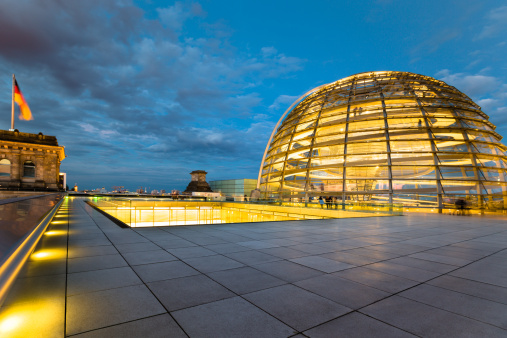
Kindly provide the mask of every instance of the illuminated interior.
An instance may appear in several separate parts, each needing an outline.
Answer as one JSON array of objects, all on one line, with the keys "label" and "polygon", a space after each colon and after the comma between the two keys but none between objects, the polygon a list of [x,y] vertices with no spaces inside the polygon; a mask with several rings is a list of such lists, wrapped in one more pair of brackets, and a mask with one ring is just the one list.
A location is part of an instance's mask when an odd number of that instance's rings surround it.
[{"label": "illuminated interior", "polygon": [[433,78],[412,73],[383,71],[357,74],[313,89],[298,99],[284,114],[273,131],[261,164],[258,183],[263,198],[289,201],[306,201],[323,196],[345,201],[402,203],[406,206],[439,210],[453,207],[456,200],[466,200],[472,208],[505,209],[507,205],[506,173],[507,167],[506,147],[500,142],[502,138],[481,108],[457,89]]},{"label": "illuminated interior", "polygon": [[177,201],[160,199],[154,200],[112,198],[106,197],[94,197],[90,202],[96,207],[131,227],[175,226],[188,225],[258,222],[316,219],[364,217],[402,215],[401,207],[380,208],[380,206],[368,207],[349,205],[344,209],[336,205],[329,209],[320,207],[318,203],[311,205],[297,205],[296,203],[280,205],[257,204],[226,202],[207,202]]}]

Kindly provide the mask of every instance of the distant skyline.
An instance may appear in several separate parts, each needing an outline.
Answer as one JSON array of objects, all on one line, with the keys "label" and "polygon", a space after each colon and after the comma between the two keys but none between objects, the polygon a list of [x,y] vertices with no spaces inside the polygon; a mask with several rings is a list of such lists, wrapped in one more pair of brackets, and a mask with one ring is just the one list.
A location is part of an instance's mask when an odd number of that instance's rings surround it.
[{"label": "distant skyline", "polygon": [[283,113],[297,97],[316,86],[361,72],[386,70],[407,71],[434,77],[454,86],[478,103],[502,136],[507,137],[507,6],[505,1],[431,1],[417,2],[396,0],[360,1],[211,1],[187,2],[112,0],[45,0],[5,0],[0,3],[0,112],[0,129],[10,129],[11,81],[13,72],[33,113],[34,121],[16,121],[16,128],[23,132],[53,134],[65,148],[68,157],[62,162],[61,171],[66,172],[69,188],[76,182],[81,190],[123,185],[133,192],[140,186],[158,190],[185,189],[193,170],[207,170],[207,180],[256,178],[264,149],[274,126]]}]

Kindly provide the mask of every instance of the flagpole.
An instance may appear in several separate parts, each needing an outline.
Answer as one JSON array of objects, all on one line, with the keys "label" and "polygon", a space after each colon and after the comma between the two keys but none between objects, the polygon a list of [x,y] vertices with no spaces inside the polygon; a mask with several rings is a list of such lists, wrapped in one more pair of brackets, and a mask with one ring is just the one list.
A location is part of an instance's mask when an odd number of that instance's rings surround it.
[{"label": "flagpole", "polygon": [[15,109],[14,105],[14,101],[15,83],[15,76],[13,73],[12,78],[12,97],[11,114],[11,127],[10,131],[14,131],[14,119],[15,121],[14,114]]}]

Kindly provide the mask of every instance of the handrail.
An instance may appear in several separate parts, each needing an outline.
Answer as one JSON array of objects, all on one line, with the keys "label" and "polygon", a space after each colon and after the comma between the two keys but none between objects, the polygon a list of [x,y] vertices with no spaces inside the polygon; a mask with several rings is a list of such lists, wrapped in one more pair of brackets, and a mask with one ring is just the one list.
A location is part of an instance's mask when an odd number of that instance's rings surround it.
[{"label": "handrail", "polygon": [[35,229],[26,235],[18,246],[0,265],[0,306],[2,305],[7,296],[9,290],[13,284],[24,265],[36,246],[64,200],[62,197],[51,210],[35,228]]}]

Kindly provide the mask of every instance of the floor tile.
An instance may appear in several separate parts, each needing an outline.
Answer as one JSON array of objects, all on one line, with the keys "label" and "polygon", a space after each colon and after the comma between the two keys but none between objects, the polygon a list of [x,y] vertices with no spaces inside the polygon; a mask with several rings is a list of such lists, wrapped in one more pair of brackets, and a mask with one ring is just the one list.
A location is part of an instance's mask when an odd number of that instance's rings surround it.
[{"label": "floor tile", "polygon": [[347,279],[372,287],[391,293],[395,293],[409,288],[418,284],[418,282],[400,277],[365,268],[360,267],[337,272],[332,275]]},{"label": "floor tile", "polygon": [[225,244],[220,244],[206,245],[205,248],[206,248],[220,254],[232,253],[233,252],[247,251],[251,250],[250,248],[233,243],[223,243]]},{"label": "floor tile", "polygon": [[459,266],[463,266],[468,264],[472,262],[472,260],[470,260],[459,258],[434,254],[422,252],[423,253],[418,253],[410,255],[409,257],[417,258],[419,259],[431,261],[445,264]]},{"label": "floor tile", "polygon": [[360,310],[360,312],[391,325],[416,335],[424,337],[505,337],[505,330],[483,323],[424,304],[398,296],[391,297],[369,306]]},{"label": "floor tile", "polygon": [[131,265],[136,265],[156,263],[162,262],[169,261],[177,260],[177,258],[172,255],[164,250],[159,250],[136,252],[124,253],[123,256],[127,262]]},{"label": "floor tile", "polygon": [[158,337],[184,338],[188,336],[183,331],[171,317],[169,314],[160,314],[152,317],[141,319],[96,330],[73,336],[73,337],[84,338],[122,337],[123,338],[136,338],[140,337],[147,338],[160,338]]},{"label": "floor tile", "polygon": [[194,258],[184,259],[185,262],[201,272],[205,273],[224,270],[238,268],[244,266],[243,264],[236,261],[227,257],[220,255],[211,256]]},{"label": "floor tile", "polygon": [[141,243],[137,243],[121,244],[116,245],[116,247],[120,253],[140,252],[143,251],[151,251],[160,249],[161,248],[151,242],[145,242]]},{"label": "floor tile", "polygon": [[67,330],[66,334],[70,335],[127,322],[138,319],[152,316],[166,312],[162,306],[144,285],[137,285],[128,287],[112,289],[90,293],[73,296],[67,298],[67,317],[66,324]]},{"label": "floor tile", "polygon": [[197,275],[188,277],[172,279],[149,283],[148,286],[153,292],[162,304],[170,311],[174,311],[219,300],[236,296],[236,295],[204,275]]},{"label": "floor tile", "polygon": [[284,285],[243,295],[243,297],[273,316],[299,331],[305,330],[342,315],[353,310],[344,306],[302,289],[293,285]]},{"label": "floor tile", "polygon": [[278,257],[284,259],[289,259],[307,256],[311,255],[300,251],[285,247],[277,247],[275,248],[271,248],[263,249],[259,250],[259,251],[267,254],[273,256]]},{"label": "floor tile", "polygon": [[214,272],[207,274],[213,279],[238,294],[243,294],[285,284],[286,282],[270,275],[249,267],[244,267],[240,268]]},{"label": "floor tile", "polygon": [[240,297],[235,297],[219,301],[174,312],[172,314],[185,331],[191,337],[242,337],[246,338],[271,337],[288,337],[297,332],[275,318],[269,315]]},{"label": "floor tile", "polygon": [[223,254],[226,256],[247,265],[252,265],[265,263],[275,261],[281,260],[281,258],[277,257],[261,252],[254,250],[246,251],[231,253]]},{"label": "floor tile", "polygon": [[416,336],[392,326],[359,313],[354,312],[326,323],[303,333],[309,337],[315,338],[338,337],[363,338],[364,337],[386,337],[395,338],[416,337]]},{"label": "floor tile", "polygon": [[328,273],[336,272],[339,271],[355,267],[354,265],[349,264],[318,256],[308,256],[292,259],[289,261],[299,264],[321,271]]},{"label": "floor tile", "polygon": [[118,254],[118,252],[114,246],[110,245],[103,245],[105,246],[82,247],[69,247],[68,256],[70,258],[97,256],[116,254]]},{"label": "floor tile", "polygon": [[497,286],[452,276],[450,275],[445,275],[427,282],[428,284],[474,296],[505,304],[507,304],[507,288]]},{"label": "floor tile", "polygon": [[27,261],[23,269],[20,273],[20,277],[28,277],[43,276],[65,274],[67,267],[67,259],[52,259],[54,260],[32,261]]},{"label": "floor tile", "polygon": [[255,265],[255,269],[260,270],[276,277],[285,281],[289,282],[293,282],[306,279],[324,274],[322,271],[320,271],[302,266],[303,265],[298,264],[288,261],[276,261],[272,262],[263,264]]},{"label": "floor tile", "polygon": [[365,306],[377,301],[390,295],[389,293],[358,283],[332,275],[324,275],[294,283],[295,285],[329,299],[352,309],[357,309]]},{"label": "floor tile", "polygon": [[202,247],[197,246],[199,247],[189,247],[183,248],[167,249],[168,253],[169,252],[173,255],[181,259],[187,258],[200,257],[214,255],[217,253],[213,251]]},{"label": "floor tile", "polygon": [[83,257],[68,259],[68,273],[71,273],[104,269],[114,268],[119,267],[123,267],[128,265],[126,261],[118,253],[113,255]]},{"label": "floor tile", "polygon": [[251,249],[264,249],[268,248],[279,247],[279,245],[263,241],[247,241],[245,242],[240,242],[236,243],[236,244],[247,247]]},{"label": "floor tile", "polygon": [[457,268],[456,266],[430,261],[415,258],[406,256],[404,257],[395,258],[385,262],[391,262],[397,264],[408,266],[425,270],[430,271],[441,273],[447,273]]},{"label": "floor tile", "polygon": [[506,316],[507,310],[507,305],[449,290],[429,285],[420,285],[401,293],[400,292],[399,296],[411,299],[423,303],[451,312],[455,313],[503,328],[507,330],[507,320]]},{"label": "floor tile", "polygon": [[191,267],[184,263],[180,261],[169,261],[171,262],[166,262],[134,266],[132,267],[142,280],[146,283],[170,279],[190,276],[200,274],[200,273]]},{"label": "floor tile", "polygon": [[389,261],[384,261],[382,262],[376,263],[366,266],[366,268],[375,270],[412,280],[422,282],[424,282],[433,278],[438,277],[440,273],[420,269],[403,265],[396,264]]},{"label": "floor tile", "polygon": [[103,290],[122,287],[139,284],[143,283],[130,267],[122,267],[120,268],[106,269],[82,272],[67,274],[67,296],[98,291]]},{"label": "floor tile", "polygon": [[335,260],[341,262],[350,264],[358,266],[370,264],[383,260],[384,259],[373,258],[345,252],[331,252],[333,253],[328,253],[320,255],[322,257]]}]

